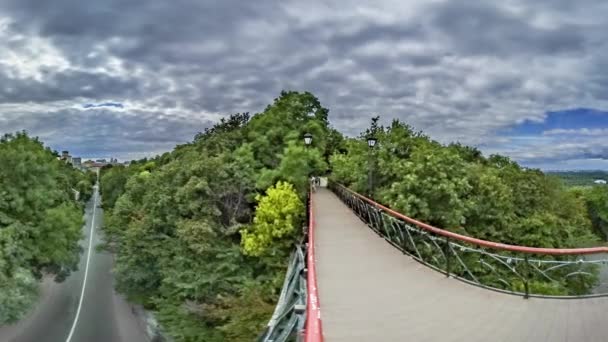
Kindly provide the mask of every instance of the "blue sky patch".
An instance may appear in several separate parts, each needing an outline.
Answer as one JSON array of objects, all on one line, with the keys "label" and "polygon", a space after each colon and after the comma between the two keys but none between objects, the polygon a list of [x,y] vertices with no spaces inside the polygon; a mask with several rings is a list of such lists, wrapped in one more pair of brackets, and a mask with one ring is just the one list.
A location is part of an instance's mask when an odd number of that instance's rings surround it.
[{"label": "blue sky patch", "polygon": [[503,131],[501,135],[512,136],[530,136],[540,135],[546,132],[559,129],[569,130],[573,132],[574,130],[587,129],[608,128],[608,111],[603,111],[585,108],[577,108],[558,111],[547,112],[545,120],[541,122],[527,120],[520,124]]},{"label": "blue sky patch", "polygon": [[584,108],[578,108],[558,111],[547,112],[545,119],[541,121],[535,121],[527,120],[522,123],[499,132],[497,141],[480,147],[486,152],[509,155],[515,160],[526,166],[552,170],[595,169],[608,169],[608,112],[599,110]]}]

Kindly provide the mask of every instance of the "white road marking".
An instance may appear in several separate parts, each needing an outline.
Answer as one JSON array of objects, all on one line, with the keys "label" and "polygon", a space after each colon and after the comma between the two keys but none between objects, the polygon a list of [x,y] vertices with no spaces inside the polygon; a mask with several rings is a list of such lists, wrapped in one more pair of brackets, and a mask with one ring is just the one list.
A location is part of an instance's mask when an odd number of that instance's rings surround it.
[{"label": "white road marking", "polygon": [[65,342],[71,342],[71,340],[75,331],[81,310],[83,302],[86,285],[91,255],[94,232],[95,217],[97,204],[97,187],[96,185],[94,194],[93,213],[90,232],[88,252],[87,257],[84,276],[83,282],[82,289],[77,310],[75,318],[69,334]]}]

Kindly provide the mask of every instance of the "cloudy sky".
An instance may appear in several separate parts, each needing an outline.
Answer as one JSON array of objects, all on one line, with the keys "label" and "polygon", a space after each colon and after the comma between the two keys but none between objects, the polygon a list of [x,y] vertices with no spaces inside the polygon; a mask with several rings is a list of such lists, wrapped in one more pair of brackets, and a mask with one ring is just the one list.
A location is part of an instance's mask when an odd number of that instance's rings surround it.
[{"label": "cloudy sky", "polygon": [[398,117],[442,142],[458,141],[478,146],[486,153],[504,153],[527,165],[547,169],[608,168],[608,72],[608,2],[585,0],[428,1],[376,0],[362,6],[358,0],[310,1],[105,0],[1,0],[0,5],[0,132],[26,129],[56,149],[69,149],[76,155],[130,159],[170,150],[174,145],[191,140],[195,134],[227,114],[246,111],[259,112],[283,89],[312,91],[329,110],[333,125],[350,136],[365,128],[374,114],[380,114],[385,122]]}]

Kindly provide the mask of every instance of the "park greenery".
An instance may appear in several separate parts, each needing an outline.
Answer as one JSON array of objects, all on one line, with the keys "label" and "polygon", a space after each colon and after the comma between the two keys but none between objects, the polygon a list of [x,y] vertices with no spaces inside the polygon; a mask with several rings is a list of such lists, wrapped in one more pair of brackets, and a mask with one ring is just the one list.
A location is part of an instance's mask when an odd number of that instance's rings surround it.
[{"label": "park greenery", "polygon": [[[235,114],[200,133],[190,142],[160,156],[135,162],[128,167],[109,167],[102,170],[101,187],[108,216],[106,222],[107,244],[116,254],[116,272],[118,289],[157,314],[165,331],[177,341],[249,341],[260,332],[271,315],[279,292],[289,253],[301,238],[309,175],[325,175],[358,191],[367,194],[368,168],[373,163],[375,186],[371,196],[407,215],[456,232],[494,241],[540,247],[581,247],[599,243],[597,228],[606,222],[606,193],[600,190],[592,195],[567,189],[558,178],[547,176],[538,170],[525,168],[503,156],[494,155],[485,157],[476,149],[458,144],[442,145],[398,120],[384,128],[374,119],[369,129],[356,138],[345,137],[329,125],[328,110],[310,93],[285,92],[262,112],[251,117],[247,114]],[[557,287],[538,281],[531,283],[538,291],[555,294],[586,291],[589,286],[562,284]],[[312,146],[306,147],[302,138],[306,132],[314,135]],[[372,151],[365,141],[371,134],[379,140]]]},{"label": "park greenery", "polygon": [[[329,125],[328,110],[309,92],[284,92],[261,112],[251,116],[247,113],[233,114],[195,136],[192,142],[176,146],[174,150],[155,157],[132,162],[129,166],[109,165],[101,170],[100,184],[105,217],[105,247],[115,254],[116,287],[132,300],[155,312],[165,332],[177,341],[249,341],[263,330],[275,307],[291,250],[302,239],[309,177],[324,175],[420,221],[463,234],[502,243],[556,248],[598,245],[608,230],[608,187],[567,187],[559,178],[521,166],[506,157],[497,155],[484,156],[479,150],[459,144],[441,144],[397,119],[384,128],[375,117],[367,130],[357,137],[346,137]],[[77,267],[84,202],[91,196],[94,177],[71,168],[57,158],[57,154],[23,132],[0,139],[0,323],[19,319],[35,299],[39,280],[46,274],[61,280]],[[588,292],[594,281],[551,283],[532,278],[535,292],[551,294],[579,294]],[[493,285],[495,275],[475,270],[481,278]],[[374,190],[368,188],[368,168],[373,167]],[[313,134],[312,145],[306,146],[302,138],[305,133]],[[371,135],[379,140],[371,150],[366,141]],[[80,202],[74,201],[73,189],[81,192]],[[511,284],[520,292],[522,284],[514,280]]]},{"label": "park greenery", "polygon": [[[442,145],[396,119],[387,127],[378,126],[377,117],[368,131],[358,138],[347,139],[345,143],[346,153],[338,153],[331,157],[332,178],[362,193],[368,193],[367,178],[368,162],[374,162],[374,188],[372,197],[402,213],[435,226],[482,239],[526,246],[559,248],[589,246],[597,243],[598,238],[593,232],[584,198],[570,191],[557,178],[544,175],[540,170],[525,168],[503,156],[495,155],[484,157],[478,149],[458,144]],[[371,134],[378,139],[377,146],[370,152],[365,139]]]},{"label": "park greenery", "polygon": [[[198,134],[193,141],[157,157],[134,162],[128,167],[109,167],[102,170],[101,185],[107,215],[106,224],[107,245],[116,255],[117,289],[156,313],[165,331],[177,341],[249,341],[261,331],[271,315],[279,292],[289,253],[302,236],[309,175],[325,175],[359,192],[368,193],[368,168],[373,165],[375,187],[371,196],[405,214],[434,225],[467,235],[505,243],[554,248],[590,246],[599,242],[599,228],[605,227],[608,217],[606,189],[575,191],[564,186],[558,178],[547,176],[538,170],[525,168],[505,157],[496,155],[485,157],[477,149],[457,144],[442,145],[404,123],[395,120],[389,127],[380,126],[378,118],[358,138],[345,137],[329,125],[328,110],[310,93],[285,92],[257,115],[235,114]],[[531,284],[537,291],[552,294],[583,293],[591,284],[547,284],[534,279]],[[377,146],[371,151],[365,140],[373,135],[379,140]],[[314,138],[311,146],[305,146],[302,136],[310,132]]]},{"label": "park greenery", "polygon": [[[347,139],[344,143],[345,152],[333,154],[330,165],[333,180],[346,185],[359,192],[367,194],[401,213],[438,227],[462,234],[487,240],[517,245],[552,248],[585,247],[598,244],[601,231],[606,229],[608,215],[608,192],[605,186],[576,191],[564,185],[559,178],[545,175],[539,170],[522,167],[505,157],[497,155],[483,156],[479,150],[458,144],[442,145],[396,119],[387,127],[378,126],[378,118],[374,118],[371,127],[359,137]],[[586,269],[591,276],[587,278],[565,279],[558,283],[539,278],[529,281],[533,292],[556,295],[588,293],[597,279],[593,269]],[[503,265],[491,265],[493,261],[489,261],[491,267],[470,270],[486,284],[503,288],[502,280],[507,279],[508,290],[523,292],[523,281]],[[370,191],[367,180],[368,165],[374,165],[374,188]],[[369,136],[377,137],[377,145],[371,150],[366,141]],[[472,256],[469,265],[479,265],[479,256]],[[464,276],[465,270],[455,267],[454,272]],[[505,270],[502,274],[498,271],[501,267]]]},{"label": "park greenery", "polygon": [[594,170],[586,170],[582,171],[553,171],[545,172],[549,175],[553,175],[561,179],[565,185],[570,186],[587,186],[589,187],[594,185],[596,181],[600,180],[608,181],[608,171]]},{"label": "park greenery", "polygon": [[[197,135],[194,140],[158,157],[133,163],[128,167],[111,167],[102,170],[101,183],[106,219],[107,246],[117,254],[115,271],[118,289],[135,301],[154,311],[167,333],[178,341],[250,341],[262,331],[273,311],[289,255],[301,236],[309,174],[326,174],[328,157],[342,137],[329,127],[327,111],[311,93],[285,92],[262,112],[252,117],[247,114],[235,114]],[[314,135],[313,145],[306,147],[301,137],[308,132]]]},{"label": "park greenery", "polygon": [[[39,283],[43,276],[54,276],[56,281],[62,281],[77,268],[80,250],[79,243],[83,221],[83,205],[91,196],[95,179],[94,175],[86,174],[59,160],[57,153],[47,148],[36,138],[29,137],[25,132],[4,135],[0,140],[0,324],[15,321],[21,318],[36,300]],[[80,201],[75,201],[74,190],[80,191]]]}]

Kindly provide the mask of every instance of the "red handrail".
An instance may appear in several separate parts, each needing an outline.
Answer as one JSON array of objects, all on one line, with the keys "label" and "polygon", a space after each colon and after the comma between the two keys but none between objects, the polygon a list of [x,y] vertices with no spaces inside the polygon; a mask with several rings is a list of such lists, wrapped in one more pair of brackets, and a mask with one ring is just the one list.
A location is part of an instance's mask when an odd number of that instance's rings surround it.
[{"label": "red handrail", "polygon": [[430,232],[464,242],[490,248],[501,250],[534,254],[559,255],[577,255],[601,253],[608,253],[608,247],[574,248],[567,248],[563,249],[531,247],[506,244],[483,240],[452,232],[426,224],[397,212],[370,199],[340,184],[336,184],[352,194],[358,197],[376,207],[381,209],[392,216],[403,220]]},{"label": "red handrail", "polygon": [[308,270],[307,275],[307,306],[306,313],[305,336],[305,342],[323,342],[322,326],[319,299],[317,288],[317,278],[316,276],[314,238],[315,224],[313,208],[313,199],[312,192],[310,192],[309,207],[309,220],[308,235],[307,258],[307,266]]}]

